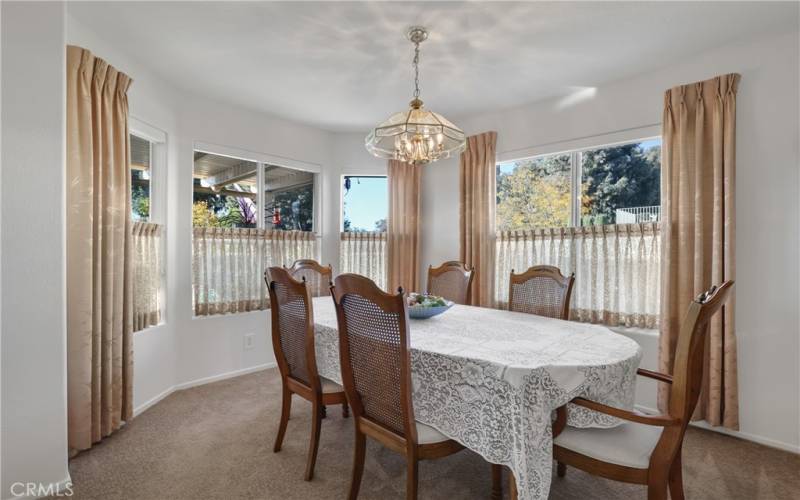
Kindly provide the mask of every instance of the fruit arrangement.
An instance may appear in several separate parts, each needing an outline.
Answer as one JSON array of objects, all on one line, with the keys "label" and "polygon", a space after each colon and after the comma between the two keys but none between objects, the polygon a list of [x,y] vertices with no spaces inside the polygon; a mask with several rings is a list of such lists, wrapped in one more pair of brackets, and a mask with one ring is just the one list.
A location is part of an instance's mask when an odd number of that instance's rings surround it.
[{"label": "fruit arrangement", "polygon": [[410,293],[407,297],[407,302],[409,307],[445,307],[450,305],[443,297],[427,294]]}]

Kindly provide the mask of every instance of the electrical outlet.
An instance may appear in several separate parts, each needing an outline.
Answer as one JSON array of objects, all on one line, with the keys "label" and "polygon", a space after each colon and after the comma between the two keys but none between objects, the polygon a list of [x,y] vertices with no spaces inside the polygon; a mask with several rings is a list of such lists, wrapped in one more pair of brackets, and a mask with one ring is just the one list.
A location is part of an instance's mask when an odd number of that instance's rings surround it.
[{"label": "electrical outlet", "polygon": [[244,337],[244,349],[246,350],[253,349],[255,345],[255,336],[254,332],[249,334],[245,334]]}]

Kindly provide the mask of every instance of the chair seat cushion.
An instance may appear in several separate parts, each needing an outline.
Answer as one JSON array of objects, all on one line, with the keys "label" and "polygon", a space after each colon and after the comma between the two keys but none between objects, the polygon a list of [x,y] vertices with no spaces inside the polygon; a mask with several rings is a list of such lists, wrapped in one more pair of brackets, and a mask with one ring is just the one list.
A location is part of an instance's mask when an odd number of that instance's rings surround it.
[{"label": "chair seat cushion", "polygon": [[627,422],[616,427],[604,429],[594,428],[580,428],[566,427],[562,433],[553,441],[555,445],[595,459],[623,466],[641,469],[648,468],[651,455],[661,435],[663,427]]},{"label": "chair seat cushion", "polygon": [[342,392],[344,391],[343,386],[331,380],[324,377],[320,377],[322,393],[331,393]]},{"label": "chair seat cushion", "polygon": [[418,421],[416,422],[417,438],[417,444],[431,444],[447,441],[450,439],[434,428]]}]

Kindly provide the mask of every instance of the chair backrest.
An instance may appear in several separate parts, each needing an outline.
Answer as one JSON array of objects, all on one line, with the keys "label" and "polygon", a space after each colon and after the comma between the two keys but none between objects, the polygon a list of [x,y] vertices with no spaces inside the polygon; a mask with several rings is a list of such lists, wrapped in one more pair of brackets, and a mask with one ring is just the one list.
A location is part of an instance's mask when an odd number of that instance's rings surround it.
[{"label": "chair backrest", "polygon": [[384,293],[371,279],[355,274],[344,274],[336,277],[332,293],[337,313],[340,343],[341,368],[344,388],[356,418],[366,418],[379,426],[412,442],[417,441],[411,396],[411,376],[408,319],[406,300],[401,288],[396,295]]},{"label": "chair backrest", "polygon": [[730,280],[718,286],[713,286],[707,291],[701,294],[691,302],[679,332],[676,349],[673,370],[673,381],[670,394],[669,409],[670,416],[682,419],[684,426],[688,424],[697,404],[702,386],[704,360],[710,321],[713,316],[726,302],[731,292],[734,282]]},{"label": "chair backrest", "polygon": [[313,313],[311,297],[306,283],[293,278],[288,270],[280,267],[272,267],[265,272],[270,298],[272,325],[272,338],[275,355],[282,376],[292,378],[310,387],[317,392],[322,391],[316,366]]},{"label": "chair backrest", "polygon": [[332,266],[323,266],[315,260],[311,259],[298,259],[287,269],[296,280],[304,278],[309,289],[312,297],[325,296],[330,295],[330,284],[332,281]]},{"label": "chair backrest", "polygon": [[448,261],[437,267],[429,266],[428,273],[428,278],[427,291],[431,294],[443,297],[458,304],[469,304],[470,300],[471,283],[474,277],[474,273],[473,269],[469,268],[459,261]]},{"label": "chair backrest", "polygon": [[574,280],[574,273],[567,277],[563,275],[557,267],[544,265],[531,267],[522,274],[515,274],[513,269],[510,276],[509,299],[509,310],[560,319],[568,319],[571,296]]}]

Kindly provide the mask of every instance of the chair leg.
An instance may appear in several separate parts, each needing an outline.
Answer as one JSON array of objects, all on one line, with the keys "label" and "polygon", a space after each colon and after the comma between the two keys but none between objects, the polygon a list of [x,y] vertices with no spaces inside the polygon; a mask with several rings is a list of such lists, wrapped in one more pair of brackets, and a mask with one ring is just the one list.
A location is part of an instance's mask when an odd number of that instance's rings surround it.
[{"label": "chair leg", "polygon": [[274,446],[273,451],[277,453],[281,450],[282,444],[291,410],[292,393],[284,383],[282,390],[282,407],[279,427]]},{"label": "chair leg", "polygon": [[349,407],[347,402],[343,402],[345,403],[342,403],[342,414],[343,418],[348,418],[349,416]]},{"label": "chair leg", "polygon": [[684,493],[682,479],[682,473],[681,450],[679,449],[670,469],[670,471],[668,483],[670,496],[672,500],[684,500]]},{"label": "chair leg", "polygon": [[560,477],[565,477],[567,469],[567,465],[565,463],[561,462],[557,462],[557,476]]},{"label": "chair leg", "polygon": [[417,500],[418,496],[418,468],[419,462],[416,456],[409,456],[407,460],[407,475],[406,498],[408,500]]},{"label": "chair leg", "polygon": [[305,473],[305,480],[310,481],[313,477],[315,465],[319,444],[322,413],[320,406],[322,406],[317,402],[312,403],[312,426],[309,447],[306,472]]},{"label": "chair leg", "polygon": [[324,405],[322,405],[321,408],[321,418],[324,419],[327,417],[327,407]]},{"label": "chair leg", "polygon": [[509,496],[511,500],[518,500],[518,491],[516,481],[513,472],[509,472]]},{"label": "chair leg", "polygon": [[356,428],[355,431],[355,438],[354,457],[352,475],[349,496],[349,500],[356,500],[358,495],[363,473],[365,458],[366,436]]},{"label": "chair leg", "polygon": [[491,473],[492,481],[491,500],[502,500],[503,492],[502,482],[503,474],[503,466],[496,464],[491,464]]},{"label": "chair leg", "polygon": [[648,482],[648,500],[667,500],[668,496],[667,489],[668,489],[667,478],[660,474],[652,474],[653,472],[651,468],[651,476]]}]

